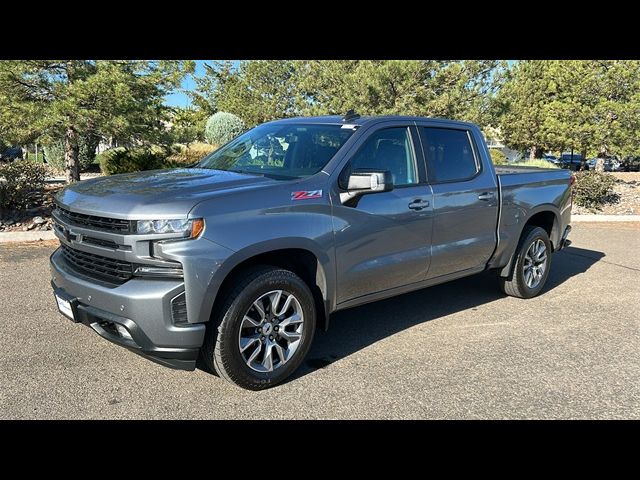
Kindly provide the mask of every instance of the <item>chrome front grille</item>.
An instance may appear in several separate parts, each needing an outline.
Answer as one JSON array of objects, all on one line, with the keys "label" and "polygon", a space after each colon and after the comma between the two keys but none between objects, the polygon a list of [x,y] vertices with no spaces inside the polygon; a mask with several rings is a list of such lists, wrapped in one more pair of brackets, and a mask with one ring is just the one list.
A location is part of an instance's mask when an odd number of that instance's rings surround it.
[{"label": "chrome front grille", "polygon": [[69,224],[87,228],[119,233],[132,233],[132,221],[119,219],[98,216],[76,213],[78,212],[72,212],[59,206],[57,206],[54,212],[62,221]]},{"label": "chrome front grille", "polygon": [[79,250],[74,249],[63,244],[61,247],[63,257],[69,266],[73,269],[86,276],[119,284],[123,283],[133,277],[133,264],[130,262],[110,258],[99,255],[87,253]]}]

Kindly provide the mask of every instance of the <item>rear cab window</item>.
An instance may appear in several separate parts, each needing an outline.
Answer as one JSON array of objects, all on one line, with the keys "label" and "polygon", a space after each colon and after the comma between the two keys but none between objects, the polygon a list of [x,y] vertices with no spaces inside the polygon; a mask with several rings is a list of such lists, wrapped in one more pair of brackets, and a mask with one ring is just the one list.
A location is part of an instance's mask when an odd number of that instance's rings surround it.
[{"label": "rear cab window", "polygon": [[480,170],[480,165],[468,130],[436,127],[420,127],[419,131],[426,161],[428,178],[431,183],[438,183],[471,180]]}]

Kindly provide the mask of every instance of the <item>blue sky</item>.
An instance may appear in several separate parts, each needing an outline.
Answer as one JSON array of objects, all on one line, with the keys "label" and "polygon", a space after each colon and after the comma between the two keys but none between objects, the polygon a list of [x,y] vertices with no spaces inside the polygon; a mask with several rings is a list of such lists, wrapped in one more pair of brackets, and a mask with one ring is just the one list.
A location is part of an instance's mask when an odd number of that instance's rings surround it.
[{"label": "blue sky", "polygon": [[[177,91],[166,97],[165,103],[170,106],[176,106],[183,107],[190,104],[190,100],[183,90],[190,90],[195,88],[195,82],[192,75],[188,75],[183,81],[181,91]],[[200,76],[204,74],[204,68],[203,64],[206,60],[196,60],[196,68],[195,75]],[[205,62],[212,62],[208,60]]]}]

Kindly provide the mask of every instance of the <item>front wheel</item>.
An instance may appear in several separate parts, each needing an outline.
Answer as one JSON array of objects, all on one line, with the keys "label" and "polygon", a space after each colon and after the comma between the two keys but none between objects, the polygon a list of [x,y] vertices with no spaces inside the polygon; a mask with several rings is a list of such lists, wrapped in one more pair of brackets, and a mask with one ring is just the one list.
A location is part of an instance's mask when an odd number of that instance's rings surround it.
[{"label": "front wheel", "polygon": [[205,365],[229,381],[243,388],[254,390],[259,390],[277,385],[291,375],[299,366],[309,350],[315,331],[316,315],[313,295],[304,281],[293,272],[275,267],[263,266],[246,271],[243,279],[224,297],[222,307],[217,311],[218,319],[214,318],[208,327],[202,353]]},{"label": "front wheel", "polygon": [[539,294],[547,280],[551,262],[552,246],[546,231],[540,227],[526,226],[523,232],[515,253],[515,264],[510,277],[499,277],[500,288],[508,295],[521,298],[530,298]]}]

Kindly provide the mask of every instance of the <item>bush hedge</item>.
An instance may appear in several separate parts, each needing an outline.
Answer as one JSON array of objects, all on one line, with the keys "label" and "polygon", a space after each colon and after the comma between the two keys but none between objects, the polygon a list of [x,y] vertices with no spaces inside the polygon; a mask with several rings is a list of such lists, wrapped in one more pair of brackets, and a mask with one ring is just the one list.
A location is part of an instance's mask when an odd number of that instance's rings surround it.
[{"label": "bush hedge", "polygon": [[26,160],[17,160],[13,162],[5,164],[0,164],[0,210],[9,210],[26,208],[33,193],[41,191],[44,187],[45,173],[45,167],[41,164]]},{"label": "bush hedge", "polygon": [[244,122],[237,116],[231,113],[223,112],[218,112],[214,114],[207,120],[205,128],[205,138],[208,143],[214,145],[223,145],[242,133],[246,128]]},{"label": "bush hedge", "polygon": [[173,147],[177,151],[167,158],[167,167],[182,167],[192,165],[198,162],[211,152],[217,148],[213,145],[210,145],[206,143],[193,143],[187,146],[181,145],[176,145]]},{"label": "bush hedge", "polygon": [[581,171],[575,172],[576,181],[573,188],[574,197],[576,204],[593,210],[597,209],[612,199],[614,195],[613,188],[616,182],[616,178],[609,174],[590,170],[588,171]]},{"label": "bush hedge", "polygon": [[506,155],[500,150],[493,148],[489,149],[489,150],[493,164],[496,165],[505,165],[508,163]]},{"label": "bush hedge", "polygon": [[173,147],[166,147],[152,146],[150,147],[139,147],[133,148],[119,147],[113,148],[101,153],[97,157],[100,167],[102,173],[108,175],[166,168],[166,160],[172,154],[177,152]]},{"label": "bush hedge", "polygon": [[188,146],[181,145],[140,147],[132,148],[119,147],[107,150],[97,156],[102,174],[108,175],[156,169],[175,168],[182,168],[193,165],[216,148],[214,146],[202,143],[195,143]]}]

